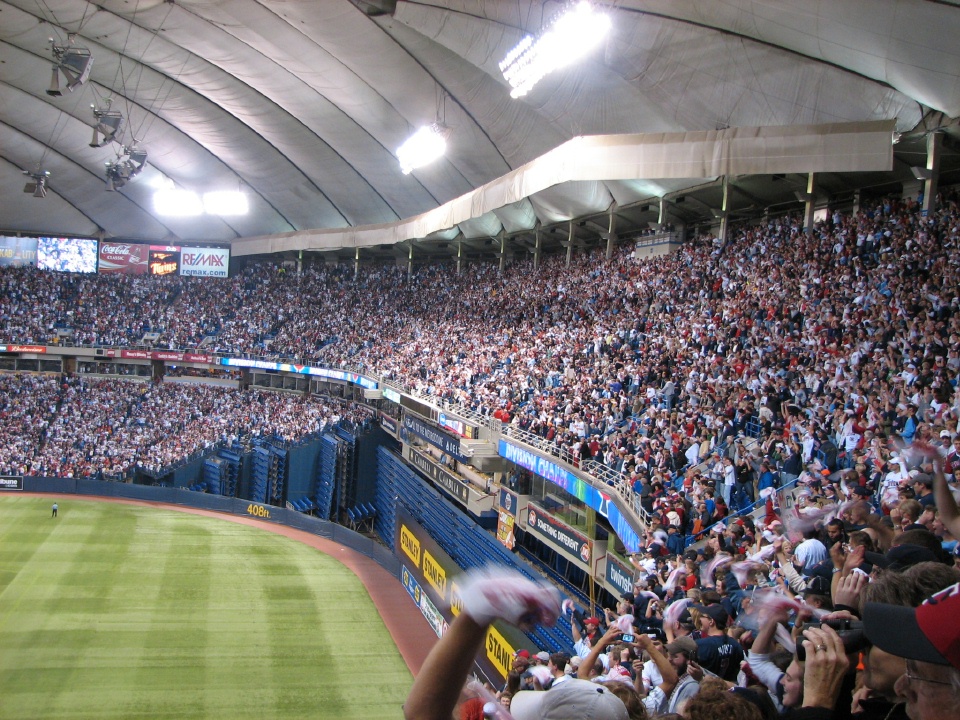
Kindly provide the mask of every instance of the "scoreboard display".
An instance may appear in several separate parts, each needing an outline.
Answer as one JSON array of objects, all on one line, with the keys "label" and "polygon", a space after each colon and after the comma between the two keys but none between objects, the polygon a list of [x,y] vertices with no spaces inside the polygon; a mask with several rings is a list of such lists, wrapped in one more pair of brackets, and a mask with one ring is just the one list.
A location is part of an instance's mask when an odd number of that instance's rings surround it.
[{"label": "scoreboard display", "polygon": [[181,257],[180,248],[171,246],[150,246],[148,268],[149,273],[153,275],[180,275],[180,261]]}]

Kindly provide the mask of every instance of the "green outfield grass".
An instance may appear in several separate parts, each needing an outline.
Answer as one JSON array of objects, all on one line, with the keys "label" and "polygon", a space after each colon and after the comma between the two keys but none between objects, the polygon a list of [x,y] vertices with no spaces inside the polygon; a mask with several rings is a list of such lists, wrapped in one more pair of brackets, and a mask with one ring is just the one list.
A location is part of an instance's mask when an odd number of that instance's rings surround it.
[{"label": "green outfield grass", "polygon": [[263,720],[290,718],[397,718],[413,679],[360,581],[343,565],[317,550],[273,533],[215,518],[200,517],[171,510],[69,498],[60,501],[59,518],[50,518],[52,499],[0,495],[0,719],[121,718],[253,718]]}]

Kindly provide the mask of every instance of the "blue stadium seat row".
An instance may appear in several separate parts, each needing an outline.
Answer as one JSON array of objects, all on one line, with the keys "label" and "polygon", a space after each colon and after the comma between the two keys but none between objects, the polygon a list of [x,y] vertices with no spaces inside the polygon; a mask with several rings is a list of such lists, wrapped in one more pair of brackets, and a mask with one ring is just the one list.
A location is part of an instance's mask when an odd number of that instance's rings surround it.
[{"label": "blue stadium seat row", "polygon": [[[385,449],[381,449],[377,501],[379,512],[375,517],[374,528],[383,541],[394,549],[395,509],[399,503],[460,567],[466,569],[491,565],[511,567],[534,581],[542,580],[541,576],[524,563],[520,562],[509,550],[446,499],[440,492],[418,477],[413,471]],[[539,627],[527,634],[536,646],[551,652],[571,649],[573,642],[568,623],[561,622],[556,628]]]},{"label": "blue stadium seat row", "polygon": [[373,520],[376,515],[376,509],[372,504],[364,503],[359,503],[358,505],[347,509],[347,513],[350,520],[356,524],[360,524],[369,520]]},{"label": "blue stadium seat row", "polygon": [[316,502],[312,499],[307,497],[291,500],[290,503],[298,512],[309,512],[317,508]]}]

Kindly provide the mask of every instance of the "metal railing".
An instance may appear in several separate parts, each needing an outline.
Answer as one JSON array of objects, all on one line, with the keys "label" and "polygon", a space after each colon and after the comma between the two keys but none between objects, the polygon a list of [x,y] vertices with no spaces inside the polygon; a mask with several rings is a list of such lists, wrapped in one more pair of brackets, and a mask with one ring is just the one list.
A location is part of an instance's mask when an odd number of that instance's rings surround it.
[{"label": "metal railing", "polygon": [[650,524],[649,516],[640,504],[640,499],[629,485],[629,479],[624,474],[607,467],[597,460],[589,459],[583,464],[568,448],[558,446],[554,443],[527,431],[508,425],[503,428],[503,435],[526,445],[532,449],[547,453],[557,458],[571,471],[580,476],[584,477],[591,486],[608,493],[612,491],[627,509],[632,513],[634,522],[642,529]]}]

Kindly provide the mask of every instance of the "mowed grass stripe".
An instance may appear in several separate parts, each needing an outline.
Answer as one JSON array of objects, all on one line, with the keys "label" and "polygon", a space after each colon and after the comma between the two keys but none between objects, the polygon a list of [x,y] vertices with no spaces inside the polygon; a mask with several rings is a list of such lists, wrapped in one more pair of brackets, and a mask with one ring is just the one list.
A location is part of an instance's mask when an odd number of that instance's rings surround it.
[{"label": "mowed grass stripe", "polygon": [[48,500],[0,495],[3,550],[0,559],[0,718],[338,718],[396,718],[413,679],[358,578],[334,559],[291,539],[227,521],[154,508],[71,499],[61,502],[60,519],[49,519]]}]

